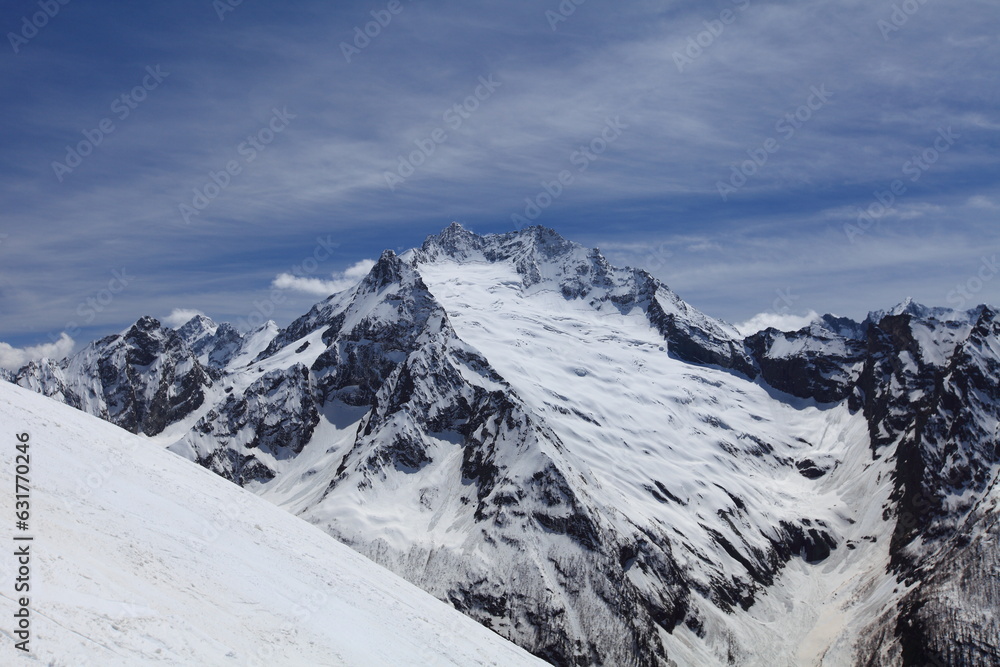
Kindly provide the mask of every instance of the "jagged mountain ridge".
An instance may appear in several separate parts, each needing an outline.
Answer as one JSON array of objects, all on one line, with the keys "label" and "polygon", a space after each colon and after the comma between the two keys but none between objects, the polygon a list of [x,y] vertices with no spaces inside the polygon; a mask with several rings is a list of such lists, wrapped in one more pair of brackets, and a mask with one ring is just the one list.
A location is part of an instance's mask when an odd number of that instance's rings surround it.
[{"label": "jagged mountain ridge", "polygon": [[[388,251],[359,285],[327,299],[269,339],[251,363],[224,363],[234,355],[212,322],[195,321],[175,332],[141,321],[157,357],[170,357],[154,392],[135,369],[150,350],[80,355],[60,364],[35,364],[19,371],[16,382],[72,403],[83,385],[96,397],[110,386],[113,400],[78,400],[76,406],[144,433],[302,516],[521,645],[556,664],[799,664],[801,643],[860,665],[872,655],[888,664],[918,664],[969,631],[968,621],[939,623],[941,586],[895,587],[894,581],[932,581],[934,550],[911,548],[925,539],[952,544],[983,520],[996,459],[996,348],[995,313],[984,307],[962,314],[907,304],[859,323],[827,317],[799,332],[767,331],[748,337],[692,308],[644,270],[612,268],[598,251],[582,248],[541,227],[484,238],[454,225],[401,257]],[[835,569],[857,593],[836,636],[801,634],[791,628],[821,605],[811,582],[820,569]],[[118,400],[119,386],[94,380],[94,357],[119,361],[131,402]],[[142,347],[147,339],[128,333],[94,344],[103,351]],[[139,408],[148,396],[169,406],[172,422],[131,416],[165,412]],[[986,664],[999,643],[988,635],[976,661],[941,664]],[[785,608],[784,622],[759,618],[775,605]]]}]

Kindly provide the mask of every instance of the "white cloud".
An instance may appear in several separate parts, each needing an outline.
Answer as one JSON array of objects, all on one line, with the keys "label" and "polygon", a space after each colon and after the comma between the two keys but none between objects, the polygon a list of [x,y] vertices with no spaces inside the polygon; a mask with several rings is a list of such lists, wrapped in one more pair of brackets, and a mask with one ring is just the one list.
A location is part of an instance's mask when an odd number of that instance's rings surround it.
[{"label": "white cloud", "polygon": [[696,252],[719,251],[723,248],[717,243],[706,241],[702,241],[687,246],[687,250],[691,252]]},{"label": "white cloud", "polygon": [[166,325],[172,328],[177,328],[184,325],[193,318],[197,316],[205,316],[204,312],[194,309],[175,308],[171,312],[163,321]]},{"label": "white cloud", "polygon": [[977,195],[968,199],[966,203],[967,206],[988,210],[997,210],[1000,206],[999,206],[986,196]]},{"label": "white cloud", "polygon": [[347,268],[342,274],[344,278],[357,282],[366,276],[376,264],[375,260],[368,259],[364,259]]},{"label": "white cloud", "polygon": [[[946,209],[941,206],[927,202],[898,203],[898,202],[874,218],[877,224],[886,219],[911,220],[921,218],[927,215],[940,213]],[[850,205],[822,210],[821,214],[825,219],[832,220],[856,221],[864,209],[860,206]],[[864,203],[866,208],[877,202],[873,199]],[[967,204],[973,205],[972,199]]]},{"label": "white cloud", "polygon": [[21,348],[16,348],[4,342],[0,342],[0,368],[15,371],[30,361],[44,358],[61,359],[71,353],[75,345],[75,341],[64,331],[56,342]]},{"label": "white cloud", "polygon": [[288,273],[279,274],[272,282],[272,288],[293,290],[324,297],[345,290],[360,281],[371,269],[375,265],[375,261],[370,259],[364,259],[352,265],[342,272],[331,274],[331,280],[316,278],[299,277]]},{"label": "white cloud", "polygon": [[742,335],[748,336],[768,328],[774,328],[780,331],[796,331],[819,319],[819,314],[811,310],[807,315],[780,314],[773,312],[766,312],[757,314],[746,321],[735,325]]}]

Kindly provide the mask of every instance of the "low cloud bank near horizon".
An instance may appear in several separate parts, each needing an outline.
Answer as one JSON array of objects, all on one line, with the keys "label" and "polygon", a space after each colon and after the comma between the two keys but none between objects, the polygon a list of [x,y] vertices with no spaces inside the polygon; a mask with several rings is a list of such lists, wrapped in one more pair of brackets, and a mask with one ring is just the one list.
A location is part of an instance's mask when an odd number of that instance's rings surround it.
[{"label": "low cloud bank near horizon", "polygon": [[55,360],[61,360],[72,352],[76,343],[67,333],[63,332],[57,341],[50,343],[20,348],[16,348],[5,342],[0,342],[0,368],[11,371],[15,371],[32,361],[37,361],[44,358],[49,358]]},{"label": "low cloud bank near horizon", "polygon": [[760,313],[743,322],[734,325],[742,335],[747,336],[771,328],[784,332],[797,331],[820,319],[820,315],[814,311],[810,311],[807,315],[800,315],[771,312]]}]

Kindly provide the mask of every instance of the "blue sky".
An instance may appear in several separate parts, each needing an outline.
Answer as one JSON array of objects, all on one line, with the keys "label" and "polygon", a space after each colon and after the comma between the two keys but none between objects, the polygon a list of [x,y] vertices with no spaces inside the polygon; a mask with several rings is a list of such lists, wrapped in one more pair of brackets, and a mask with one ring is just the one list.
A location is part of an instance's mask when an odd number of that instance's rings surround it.
[{"label": "blue sky", "polygon": [[[17,348],[49,344],[66,330],[78,344],[121,329],[145,313],[164,319],[176,309],[198,309],[219,321],[250,322],[265,309],[282,325],[320,299],[301,279],[339,284],[387,247],[405,250],[455,220],[480,233],[511,231],[517,213],[588,246],[599,246],[614,263],[647,267],[697,308],[736,323],[759,313],[833,312],[858,318],[909,297],[951,307],[1000,302],[1000,276],[995,264],[1000,216],[1000,8],[995,1],[625,1],[470,2],[417,0],[354,2],[187,0],[164,3],[5,0],[0,7],[0,85],[3,91],[0,162],[0,340]],[[275,304],[273,283],[286,275]]]}]

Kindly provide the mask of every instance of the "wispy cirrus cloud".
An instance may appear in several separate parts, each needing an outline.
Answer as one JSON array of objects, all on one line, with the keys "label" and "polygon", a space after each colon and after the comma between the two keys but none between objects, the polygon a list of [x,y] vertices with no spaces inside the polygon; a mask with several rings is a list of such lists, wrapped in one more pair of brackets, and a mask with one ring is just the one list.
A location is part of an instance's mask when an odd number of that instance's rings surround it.
[{"label": "wispy cirrus cloud", "polygon": [[[142,276],[91,324],[114,331],[141,314],[180,306],[211,312],[219,321],[243,317],[310,248],[319,233],[339,239],[341,266],[384,249],[412,247],[456,218],[482,232],[511,231],[510,215],[555,178],[609,118],[619,116],[630,128],[537,220],[573,239],[647,245],[686,235],[700,238],[688,252],[708,256],[765,218],[780,222],[763,231],[774,244],[800,247],[823,230],[840,226],[903,173],[903,165],[926,149],[940,128],[952,127],[962,138],[912,184],[896,209],[860,245],[880,235],[902,235],[926,271],[946,284],[965,270],[946,245],[931,246],[938,230],[977,235],[980,247],[1000,243],[1000,230],[977,222],[991,210],[965,202],[1000,202],[994,75],[1000,56],[1000,18],[988,2],[970,0],[967,13],[932,2],[886,38],[879,27],[888,7],[858,0],[752,1],[692,63],[679,72],[673,55],[734,2],[672,3],[629,0],[612,6],[585,2],[553,32],[543,3],[413,3],[348,64],[339,46],[372,11],[366,2],[243,3],[220,22],[209,2],[181,0],[175,3],[121,6],[112,12],[82,3],[0,66],[0,84],[12,92],[1,111],[0,195],[4,202],[0,251],[0,328],[6,339],[26,345],[47,339],[74,317],[73,307],[112,267],[142,266]],[[745,256],[715,283],[694,264],[698,293],[712,292],[712,314],[743,320],[768,306],[744,301],[742,286],[782,271],[777,287],[810,277],[795,256],[775,258],[762,243],[757,255]],[[438,127],[449,133],[426,164],[392,192],[383,175]],[[61,184],[51,166],[107,116],[117,126]],[[775,135],[781,147],[724,203],[716,185]],[[235,160],[242,169],[189,226],[177,209]],[[885,306],[873,292],[857,292],[827,275],[816,310],[851,301],[854,311]],[[158,65],[170,75],[122,121],[110,107]],[[275,107],[297,118],[249,162],[239,147],[263,128]],[[470,96],[481,76],[492,76],[503,85],[453,130],[443,116]],[[823,85],[831,99],[788,139],[778,128]],[[864,248],[843,261],[894,280],[907,279]],[[320,296],[344,278],[308,279],[281,279],[286,291]],[[297,314],[282,304],[278,320]]]}]

